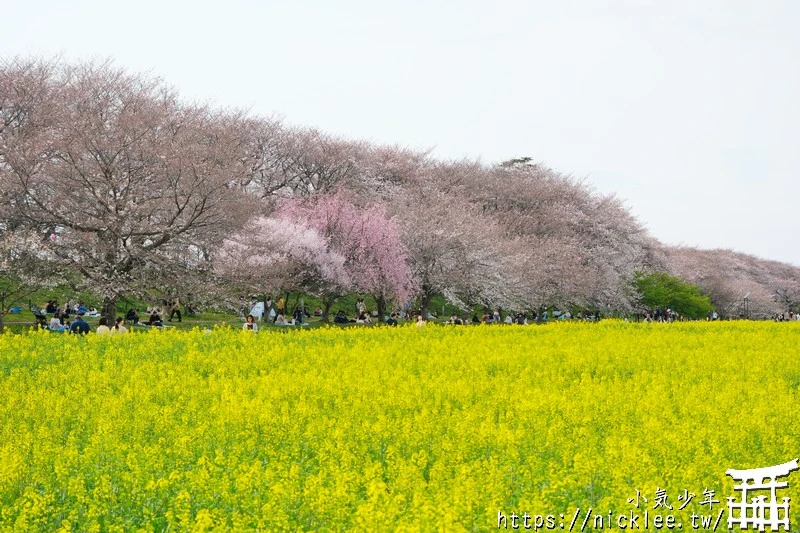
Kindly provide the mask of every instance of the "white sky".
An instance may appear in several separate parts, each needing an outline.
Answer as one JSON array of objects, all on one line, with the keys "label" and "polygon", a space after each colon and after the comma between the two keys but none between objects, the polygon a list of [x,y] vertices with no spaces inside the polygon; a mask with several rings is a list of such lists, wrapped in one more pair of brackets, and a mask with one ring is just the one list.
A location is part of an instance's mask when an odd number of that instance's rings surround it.
[{"label": "white sky", "polygon": [[186,96],[285,118],[287,123],[312,126],[343,136],[424,149],[431,147],[439,158],[475,158],[494,163],[526,154],[564,173],[587,178],[601,192],[621,195],[655,237],[669,243],[729,248],[800,265],[800,2],[759,0],[623,1],[402,1],[244,1],[74,1],[0,0],[0,56],[61,54],[68,58],[112,57],[120,67],[160,75]]}]

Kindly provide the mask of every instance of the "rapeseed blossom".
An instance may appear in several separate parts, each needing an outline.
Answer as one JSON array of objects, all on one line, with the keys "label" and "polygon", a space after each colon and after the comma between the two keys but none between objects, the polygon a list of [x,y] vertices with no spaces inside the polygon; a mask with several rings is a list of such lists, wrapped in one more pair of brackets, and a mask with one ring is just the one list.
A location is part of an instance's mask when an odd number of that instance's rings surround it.
[{"label": "rapeseed blossom", "polygon": [[[636,324],[607,321],[599,324],[349,329],[257,333],[227,329],[138,333],[110,337],[57,335],[41,332],[0,337],[0,531],[106,531],[438,530],[449,531],[496,529],[498,510],[566,514],[577,507],[624,510],[638,489],[650,499],[657,487],[667,489],[672,504],[685,489],[699,495],[709,487],[724,504],[733,487],[724,470],[778,464],[797,457],[800,450],[800,325],[748,322]],[[800,505],[797,480],[784,492]],[[699,496],[686,508],[698,510]]]}]

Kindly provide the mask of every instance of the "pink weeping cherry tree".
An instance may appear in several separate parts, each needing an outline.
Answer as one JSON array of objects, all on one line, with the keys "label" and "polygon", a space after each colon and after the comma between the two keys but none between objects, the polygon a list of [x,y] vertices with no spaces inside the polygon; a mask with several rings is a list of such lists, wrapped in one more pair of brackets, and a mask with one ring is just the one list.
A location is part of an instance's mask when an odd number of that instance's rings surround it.
[{"label": "pink weeping cherry tree", "polygon": [[251,290],[302,292],[319,297],[323,304],[323,321],[327,321],[331,308],[340,297],[351,292],[369,293],[375,297],[379,314],[385,313],[387,302],[406,300],[413,290],[411,274],[406,262],[406,253],[393,222],[381,206],[359,207],[345,193],[338,192],[305,198],[284,199],[272,217],[254,217],[243,229],[224,241],[217,258],[215,270],[219,275]]},{"label": "pink weeping cherry tree", "polygon": [[228,279],[240,288],[255,291],[265,290],[269,292],[284,291],[301,291],[321,297],[327,294],[344,292],[351,289],[350,278],[344,267],[346,258],[331,248],[327,239],[308,226],[283,218],[271,218],[258,216],[251,219],[243,229],[223,241],[214,263],[214,269],[218,276]]},{"label": "pink weeping cherry tree", "polygon": [[[407,252],[399,236],[396,224],[381,205],[359,207],[348,194],[340,190],[334,193],[318,195],[307,198],[295,198],[285,201],[278,209],[278,216],[294,222],[307,224],[326,239],[331,250],[344,257],[344,267],[350,279],[352,291],[371,294],[377,302],[379,316],[384,316],[388,301],[403,302],[413,293],[414,286],[407,260]],[[326,320],[331,307],[339,297],[345,294],[345,287],[330,287],[335,289],[321,295],[323,303],[323,319]]]}]

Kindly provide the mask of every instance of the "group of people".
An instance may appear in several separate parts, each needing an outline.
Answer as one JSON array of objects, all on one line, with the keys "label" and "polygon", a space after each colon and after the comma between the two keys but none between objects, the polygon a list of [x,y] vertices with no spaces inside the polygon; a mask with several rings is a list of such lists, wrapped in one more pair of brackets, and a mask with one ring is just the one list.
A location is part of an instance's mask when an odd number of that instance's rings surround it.
[{"label": "group of people", "polygon": [[[254,322],[264,320],[277,325],[292,325],[303,324],[306,319],[312,316],[319,317],[323,316],[323,309],[318,305],[312,314],[302,303],[296,306],[289,319],[286,300],[281,296],[275,302],[270,296],[263,301],[256,304],[249,313],[243,311],[242,316],[255,316]],[[413,310],[409,301],[401,309],[394,312],[392,317],[380,318],[377,312],[368,310],[364,298],[358,298],[355,304],[354,314],[350,314],[344,309],[336,310],[332,322],[336,324],[371,324],[384,319],[388,324],[393,320],[403,319],[421,324],[437,317],[429,313],[427,317],[419,310]],[[520,312],[503,313],[500,309],[491,310],[487,309],[483,314],[474,314],[470,320],[469,314],[462,317],[453,314],[447,322],[451,324],[484,324],[527,324],[538,319],[537,310],[530,310],[526,313]],[[562,312],[556,309],[552,311],[552,318],[562,320],[576,319],[585,320],[599,320],[600,313],[596,310],[592,312],[578,312],[574,317],[570,311]],[[542,310],[542,321],[548,321],[548,310]],[[243,302],[242,309],[247,309],[247,305]]]},{"label": "group of people", "polygon": [[[276,325],[303,325],[306,319],[312,316],[306,305],[297,305],[289,316],[285,298],[281,297],[275,303],[271,297],[267,297],[259,320],[262,318]],[[322,310],[318,307],[315,311],[315,316],[321,316]]]},{"label": "group of people", "polygon": [[[453,313],[445,323],[455,325],[464,325],[469,323],[478,324],[484,323],[489,324],[529,324],[529,316],[521,312],[506,314],[503,319],[500,310],[495,310],[491,312],[487,310],[482,315],[474,314],[471,319],[466,314],[463,318]],[[363,304],[363,300],[359,300],[356,305],[356,318],[349,318],[342,308],[336,312],[333,322],[339,324],[355,323],[360,324],[371,324],[375,322],[375,315],[368,312]],[[424,325],[427,321],[438,318],[429,313],[427,320],[421,311],[406,310],[401,312],[392,312],[385,322],[390,325],[397,325],[397,320],[402,319],[412,321],[417,325]],[[533,319],[535,320],[537,315],[533,311]],[[544,319],[546,320],[546,313]]]},{"label": "group of people", "polygon": [[358,312],[355,319],[350,319],[347,315],[344,310],[339,309],[334,317],[334,323],[341,324],[353,323],[364,324],[372,324],[373,322],[372,317],[365,311]]},{"label": "group of people", "polygon": [[[91,332],[91,327],[85,319],[84,314],[79,312],[72,322],[65,319],[62,323],[62,318],[54,314],[47,327],[50,331],[61,332],[67,332],[73,334],[87,334]],[[98,326],[95,331],[98,335],[107,335],[127,332],[125,325],[125,319],[122,317],[117,317],[113,326],[109,327],[108,320],[104,317],[100,317]]]},{"label": "group of people", "polygon": [[[135,307],[129,308],[124,317],[116,318],[114,324],[109,324],[107,319],[100,316],[99,311],[94,307],[88,306],[81,302],[68,301],[65,305],[61,306],[54,300],[49,300],[41,309],[33,305],[31,309],[39,322],[40,326],[53,331],[83,334],[91,332],[91,328],[84,318],[100,317],[96,332],[102,334],[124,333],[128,330],[125,326],[126,321],[134,325],[142,324],[150,326],[163,327],[164,323],[158,307],[148,308],[146,312],[147,320],[140,323],[139,309]],[[167,301],[170,322],[177,316],[178,323],[182,321],[179,298]],[[48,322],[46,315],[52,315]],[[69,319],[74,315],[74,320]]]},{"label": "group of people", "polygon": [[[676,321],[681,320],[681,316],[675,311],[669,308],[662,310],[661,308],[657,308],[646,311],[644,315],[644,322],[659,322],[661,323],[666,322],[670,323]],[[707,320],[712,321],[718,320],[719,316],[715,311],[708,313]]]},{"label": "group of people", "polygon": [[282,296],[275,303],[270,296],[264,302],[263,308],[255,309],[246,315],[243,329],[248,329],[254,331],[258,331],[258,325],[255,320],[265,320],[275,325],[305,325],[305,319],[311,316],[306,306],[296,306],[289,319],[287,316],[286,300]]},{"label": "group of people", "polygon": [[[509,324],[528,324],[528,319],[524,313],[518,312],[513,315],[509,313],[502,319],[500,311],[498,308],[491,313],[486,310],[480,318],[475,313],[471,320],[473,324],[483,323],[488,324],[498,324],[502,323]],[[456,324],[463,324],[467,321],[461,319],[455,315],[451,315],[450,319],[447,323]],[[535,318],[535,311],[534,313],[534,320]]]},{"label": "group of people", "polygon": [[[141,323],[148,326],[163,327],[164,321],[161,315],[161,310],[157,307],[148,307],[145,312],[147,320]],[[167,321],[172,322],[175,316],[177,316],[177,321],[182,322],[179,300],[176,298],[168,307],[170,315]],[[134,307],[128,310],[126,314],[125,319],[135,325],[139,325],[140,323],[140,317],[138,308]]]},{"label": "group of people", "polygon": [[67,302],[62,306],[55,300],[48,300],[42,307],[44,313],[56,316],[61,320],[69,319],[71,315],[76,315],[80,314],[89,317],[97,317],[100,313],[95,307],[86,305],[82,302],[76,302],[71,300]]},{"label": "group of people", "polygon": [[[291,319],[286,319],[283,313],[276,313],[276,314],[271,321],[272,324],[280,326],[290,326],[294,325],[301,326],[308,324],[303,320],[303,314],[301,310],[296,310]],[[256,317],[252,314],[248,314],[245,319],[243,329],[248,329],[257,332],[258,330],[258,325],[256,322]]]},{"label": "group of people", "polygon": [[166,298],[161,301],[161,310],[157,307],[148,308],[146,312],[150,315],[157,315],[159,321],[161,321],[161,317],[159,313],[163,310],[163,314],[169,313],[169,317],[168,321],[172,322],[174,318],[177,317],[177,322],[182,322],[181,305],[179,298],[177,296],[173,298]]}]

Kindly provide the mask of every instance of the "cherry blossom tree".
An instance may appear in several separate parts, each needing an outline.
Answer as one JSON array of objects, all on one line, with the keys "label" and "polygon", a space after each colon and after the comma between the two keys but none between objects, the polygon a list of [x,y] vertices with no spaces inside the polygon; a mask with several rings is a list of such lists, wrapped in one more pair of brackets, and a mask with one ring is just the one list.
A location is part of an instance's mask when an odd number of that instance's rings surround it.
[{"label": "cherry blossom tree", "polygon": [[[184,103],[162,80],[125,73],[107,63],[68,65],[59,61],[10,60],[0,67],[0,224],[37,242],[36,250],[76,272],[104,298],[103,315],[113,318],[117,296],[185,286],[216,298],[213,280],[222,274],[219,265],[227,265],[240,283],[246,284],[248,269],[269,275],[261,283],[321,294],[327,308],[348,291],[373,294],[382,314],[387,303],[418,296],[425,310],[437,293],[464,307],[477,304],[515,308],[572,305],[628,312],[635,307],[634,272],[667,272],[700,286],[723,312],[735,315],[746,293],[752,310],[763,316],[800,307],[800,277],[796,267],[721,250],[703,251],[663,246],[652,238],[617,197],[596,192],[585,180],[572,178],[525,157],[490,166],[474,160],[437,161],[426,152],[345,139],[313,129],[285,126],[281,121]],[[250,242],[252,234],[280,231],[305,243],[294,249],[274,235]],[[329,264],[340,256],[342,275]],[[259,253],[265,263],[252,264]]]},{"label": "cherry blossom tree", "polygon": [[442,293],[451,303],[465,308],[478,303],[489,305],[515,306],[515,276],[510,246],[506,246],[499,227],[494,222],[483,217],[479,207],[454,196],[448,196],[433,188],[421,188],[396,199],[392,208],[400,215],[403,237],[423,313],[427,316],[431,297]]},{"label": "cherry blossom tree", "polygon": [[302,291],[319,297],[349,291],[352,285],[351,279],[345,268],[345,257],[331,248],[328,240],[314,229],[302,223],[296,223],[288,219],[257,216],[250,220],[243,229],[225,240],[215,260],[215,271],[218,276],[233,282],[239,287],[250,291],[261,292]]},{"label": "cherry blossom tree", "polygon": [[353,183],[359,174],[359,164],[365,153],[366,147],[364,143],[345,140],[313,129],[292,128],[283,131],[281,140],[275,152],[274,158],[278,164],[284,180],[295,195],[306,196],[321,193],[333,193],[342,185]]},{"label": "cherry blossom tree", "polygon": [[181,103],[175,93],[158,79],[126,73],[103,62],[72,65],[18,61],[4,65],[0,70],[3,129],[0,133],[0,182],[14,208],[14,215],[43,234],[56,233],[61,237],[49,244],[48,251],[79,272],[93,289],[103,295],[103,316],[114,319],[117,296],[136,289],[138,273],[146,269],[166,275],[179,271],[166,249],[206,245],[237,226],[249,212],[239,187],[248,171],[243,154],[247,146],[241,134],[242,116]]},{"label": "cherry blossom tree", "polygon": [[418,179],[434,164],[429,152],[421,152],[398,146],[382,146],[368,146],[360,152],[361,157],[358,163],[358,173],[355,178],[350,180],[350,189],[354,191],[360,196],[364,197],[376,202],[389,203],[397,196],[403,194],[404,189],[417,183]]},{"label": "cherry blossom tree", "polygon": [[696,284],[709,295],[715,305],[725,315],[735,317],[744,316],[745,297],[747,297],[747,314],[754,318],[766,318],[778,313],[792,310],[792,293],[800,288],[800,268],[787,264],[762,259],[749,255],[728,250],[703,250],[691,247],[663,247],[669,271],[686,280]]},{"label": "cherry blossom tree", "polygon": [[596,193],[584,182],[557,173],[526,158],[520,158],[486,169],[466,173],[467,180],[460,185],[464,194],[482,205],[484,214],[498,222],[507,237],[518,239],[525,259],[519,268],[527,272],[524,277],[528,280],[527,299],[532,302],[560,305],[575,305],[623,311],[632,309],[636,296],[631,283],[635,271],[657,264],[657,244],[616,197]]},{"label": "cherry blossom tree", "polygon": [[[413,281],[407,263],[406,250],[401,241],[394,221],[388,216],[384,207],[379,205],[360,207],[353,202],[350,195],[340,190],[336,192],[303,199],[296,198],[285,201],[278,209],[279,216],[298,223],[305,223],[327,239],[330,248],[345,257],[345,268],[350,277],[352,289],[358,292],[373,294],[379,307],[379,315],[384,314],[387,301],[404,301],[413,289]],[[327,319],[330,308],[344,292],[333,290],[323,296],[323,319]]]},{"label": "cherry blossom tree", "polygon": [[50,288],[65,280],[64,268],[47,253],[41,237],[38,233],[13,228],[10,223],[1,223],[0,228],[0,333],[4,332],[4,320],[11,307],[19,304],[36,292],[45,288]]},{"label": "cherry blossom tree", "polygon": [[241,132],[246,140],[244,160],[248,170],[242,177],[244,181],[240,184],[244,190],[262,200],[267,200],[275,196],[291,194],[296,185],[294,174],[288,170],[292,163],[292,139],[294,134],[287,131],[278,120],[258,117],[244,119],[241,125]]},{"label": "cherry blossom tree", "polygon": [[784,280],[775,280],[772,285],[775,300],[787,310],[796,312],[800,312],[800,271],[794,279]]}]

